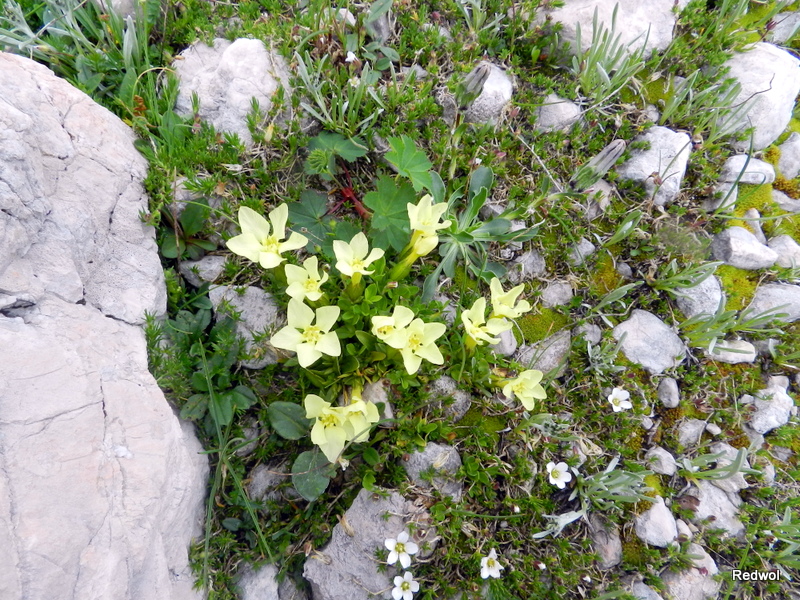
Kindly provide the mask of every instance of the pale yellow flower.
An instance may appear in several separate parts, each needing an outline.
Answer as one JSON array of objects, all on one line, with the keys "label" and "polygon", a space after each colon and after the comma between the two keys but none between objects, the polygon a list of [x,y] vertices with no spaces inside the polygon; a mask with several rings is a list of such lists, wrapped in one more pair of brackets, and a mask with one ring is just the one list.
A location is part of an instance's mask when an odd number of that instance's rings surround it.
[{"label": "pale yellow flower", "polygon": [[468,335],[477,345],[481,345],[485,342],[491,344],[496,344],[500,342],[499,338],[493,337],[512,328],[512,324],[504,318],[491,318],[485,323],[486,300],[480,297],[469,310],[462,312],[461,317],[462,322]]},{"label": "pale yellow flower", "polygon": [[440,223],[439,220],[447,209],[447,203],[432,204],[432,197],[426,194],[420,200],[416,206],[408,202],[407,207],[411,229],[427,235],[434,235],[437,230],[445,228],[451,224],[450,219]]},{"label": "pale yellow flower", "polygon": [[285,260],[280,254],[304,247],[308,242],[307,238],[293,231],[287,241],[282,241],[286,233],[286,225],[288,218],[288,208],[287,204],[282,204],[269,213],[269,222],[262,216],[255,211],[247,207],[239,207],[238,218],[242,233],[228,240],[226,244],[229,249],[236,254],[243,256],[267,269],[277,267]]},{"label": "pale yellow flower", "polygon": [[509,399],[516,397],[527,410],[533,410],[536,399],[546,399],[546,393],[544,389],[540,384],[543,374],[540,370],[524,370],[518,377],[507,382],[503,389],[503,394]]},{"label": "pale yellow flower", "polygon": [[511,289],[505,293],[498,278],[493,278],[490,283],[492,310],[492,317],[504,317],[514,319],[531,310],[531,305],[525,300],[521,300],[517,303],[517,299],[524,289],[524,285],[520,285]]},{"label": "pale yellow flower", "polygon": [[414,374],[419,370],[423,358],[434,364],[441,365],[444,361],[440,350],[434,342],[446,332],[446,326],[442,323],[425,323],[420,319],[415,319],[408,325],[405,344],[399,348],[404,361],[404,366],[409,374]]},{"label": "pale yellow flower", "polygon": [[362,231],[354,236],[349,244],[340,240],[333,241],[333,249],[337,259],[336,268],[344,275],[352,277],[356,274],[365,275],[370,275],[373,271],[368,271],[367,267],[375,261],[382,257],[384,253],[383,249],[375,248],[370,252],[367,237]]},{"label": "pale yellow flower", "polygon": [[407,337],[406,327],[411,323],[415,316],[414,312],[410,309],[399,305],[394,308],[391,316],[375,316],[371,319],[373,326],[371,331],[377,337],[388,345],[394,348],[399,349],[406,345]]},{"label": "pale yellow flower", "polygon": [[319,447],[331,463],[335,462],[343,450],[347,439],[347,424],[348,411],[342,407],[334,407],[317,395],[310,394],[305,397],[304,403],[307,418],[316,419],[311,431],[311,441]]},{"label": "pale yellow flower", "polygon": [[341,348],[339,340],[335,332],[329,331],[339,317],[340,309],[335,306],[326,306],[318,308],[316,312],[298,300],[291,299],[288,306],[287,317],[288,325],[276,333],[270,340],[274,347],[297,352],[298,363],[303,367],[308,367],[318,360],[323,354],[331,356],[340,356]]},{"label": "pale yellow flower", "polygon": [[285,292],[291,297],[301,301],[307,298],[308,300],[313,302],[319,300],[322,296],[321,285],[325,283],[329,277],[327,273],[320,274],[318,267],[318,257],[312,256],[303,261],[303,267],[289,264],[285,265],[285,272],[288,286]]},{"label": "pale yellow flower", "polygon": [[346,408],[348,412],[345,427],[347,434],[347,439],[356,442],[364,442],[368,440],[370,427],[381,419],[377,406],[371,402],[366,402],[358,396],[353,395],[351,402]]}]

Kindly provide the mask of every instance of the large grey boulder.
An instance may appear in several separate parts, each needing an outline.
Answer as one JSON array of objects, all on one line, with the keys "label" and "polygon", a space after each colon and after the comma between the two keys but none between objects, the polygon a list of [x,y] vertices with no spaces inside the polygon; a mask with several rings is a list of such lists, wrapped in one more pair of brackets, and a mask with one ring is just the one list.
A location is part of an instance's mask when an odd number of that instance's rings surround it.
[{"label": "large grey boulder", "polygon": [[635,309],[632,313],[630,318],[616,326],[613,330],[613,337],[618,340],[625,336],[621,345],[621,350],[628,360],[638,364],[652,374],[658,374],[681,363],[686,352],[685,346],[677,335],[658,317],[646,311]]},{"label": "large grey boulder", "polygon": [[793,322],[800,319],[800,286],[780,283],[771,283],[758,285],[753,299],[746,310],[748,316],[752,317],[771,310],[784,315],[778,320],[784,322]]},{"label": "large grey boulder", "polygon": [[715,259],[738,268],[748,270],[756,270],[771,267],[777,261],[778,255],[775,251],[759,241],[754,234],[742,227],[732,226],[717,234],[712,242],[711,249]]},{"label": "large grey boulder", "polygon": [[669,508],[666,506],[662,497],[657,496],[651,507],[635,518],[635,532],[638,538],[649,545],[660,547],[665,547],[673,543],[677,535],[677,529],[676,522]]},{"label": "large grey boulder", "polygon": [[709,315],[714,315],[725,296],[718,278],[712,275],[707,277],[695,286],[688,288],[676,288],[677,293],[676,302],[680,309],[687,318],[693,317],[702,313]]},{"label": "large grey boulder", "polygon": [[796,132],[792,132],[785,142],[779,146],[780,156],[778,163],[778,168],[782,176],[787,179],[793,179],[800,174],[800,135]]},{"label": "large grey boulder", "polygon": [[717,597],[722,584],[713,578],[719,571],[717,566],[713,559],[700,545],[692,543],[686,554],[697,557],[692,559],[692,568],[681,571],[665,570],[662,575],[662,580],[666,588],[666,597],[678,600],[710,600]]},{"label": "large grey boulder", "polygon": [[[760,42],[745,52],[736,54],[722,66],[729,69],[726,76],[736,79],[741,86],[741,91],[732,103],[733,108],[747,102],[744,111],[729,123],[725,123],[725,129],[732,132],[754,127],[753,140],[753,148],[757,150],[765,148],[775,141],[789,124],[797,95],[800,91],[800,79],[797,75],[800,61],[791,54],[771,44]],[[738,144],[741,149],[749,148],[750,139]]]},{"label": "large grey boulder", "polygon": [[731,183],[735,182],[745,184],[761,185],[774,182],[775,178],[775,172],[774,167],[770,164],[744,154],[738,154],[727,159],[723,166],[720,176],[719,182]]},{"label": "large grey boulder", "polygon": [[[412,540],[420,546],[422,555],[424,540],[432,541],[433,528],[429,527],[429,515],[395,492],[384,495],[362,489],[339,523],[333,529],[331,540],[323,547],[311,554],[305,563],[303,576],[311,583],[313,600],[374,600],[378,598],[391,599],[392,581],[396,571],[395,567],[380,570],[374,554],[379,550],[385,550],[384,540],[395,539],[403,531],[413,532]],[[408,527],[409,522],[414,524],[414,530]]]},{"label": "large grey boulder", "polygon": [[199,41],[181,53],[180,58],[172,65],[181,81],[175,110],[182,115],[193,115],[192,97],[195,92],[199,98],[199,116],[213,125],[218,131],[238,134],[239,138],[247,145],[252,144],[252,137],[247,126],[247,116],[251,111],[253,98],[258,101],[262,113],[267,114],[272,107],[273,96],[282,85],[288,95],[290,91],[288,66],[281,56],[265,47],[261,40],[241,38],[233,42],[218,37],[211,47]]},{"label": "large grey boulder", "polygon": [[494,124],[498,122],[505,108],[512,99],[514,86],[511,78],[504,69],[489,63],[483,63],[489,66],[489,74],[479,95],[467,108],[465,112],[465,120],[470,123],[483,124]]},{"label": "large grey boulder", "polygon": [[188,563],[188,548],[201,523],[208,464],[190,426],[179,421],[148,371],[145,337],[140,326],[146,313],[163,314],[166,296],[152,229],[141,223],[138,213],[148,207],[142,184],[148,165],[133,147],[133,134],[119,119],[43,67],[25,58],[0,53],[0,338],[0,566],[0,598],[17,598],[138,600],[142,598],[199,599]]},{"label": "large grey boulder", "polygon": [[634,181],[644,186],[649,196],[657,206],[662,206],[671,202],[678,196],[690,154],[691,140],[687,134],[673,131],[665,127],[655,126],[636,138],[633,142],[648,142],[649,148],[645,150],[632,150],[630,159],[615,169],[621,178]]},{"label": "large grey boulder", "polygon": [[577,25],[580,25],[583,51],[587,50],[591,45],[594,15],[597,10],[598,21],[603,24],[607,30],[611,28],[614,9],[618,6],[617,11],[615,36],[620,36],[621,43],[630,44],[635,50],[646,44],[646,50],[662,51],[671,43],[677,15],[673,12],[673,7],[683,8],[689,0],[640,0],[634,2],[599,0],[571,0],[562,7],[543,11],[542,17],[552,18],[556,22],[561,23],[563,28],[559,35],[564,40],[575,46]]},{"label": "large grey boulder", "polygon": [[578,105],[567,99],[562,98],[555,94],[549,94],[535,111],[536,117],[535,129],[542,132],[561,131],[567,131],[575,123],[579,120],[582,112]]},{"label": "large grey boulder", "polygon": [[707,480],[701,479],[687,491],[687,495],[692,498],[696,506],[692,520],[696,524],[704,524],[710,529],[721,529],[734,537],[743,536],[745,529],[743,524],[738,518],[738,508],[741,504],[741,500],[737,494],[724,491]]}]

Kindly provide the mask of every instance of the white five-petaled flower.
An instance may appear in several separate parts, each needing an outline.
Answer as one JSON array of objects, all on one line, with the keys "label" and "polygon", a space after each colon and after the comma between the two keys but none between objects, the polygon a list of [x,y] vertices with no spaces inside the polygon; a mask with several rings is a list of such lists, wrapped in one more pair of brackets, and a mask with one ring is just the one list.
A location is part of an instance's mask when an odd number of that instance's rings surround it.
[{"label": "white five-petaled flower", "polygon": [[311,431],[311,439],[314,444],[318,445],[330,462],[335,462],[344,448],[348,435],[347,424],[348,410],[341,407],[335,407],[318,396],[310,393],[305,399],[304,403],[307,418],[316,420]]},{"label": "white five-petaled flower", "polygon": [[497,559],[496,551],[493,547],[490,551],[488,556],[481,559],[481,576],[484,580],[490,577],[495,578],[501,578],[501,572],[504,568]]},{"label": "white five-petaled flower", "polygon": [[615,387],[612,392],[608,397],[608,401],[611,403],[613,411],[618,412],[632,408],[632,404],[629,400],[630,396],[629,392],[620,388]]},{"label": "white five-petaled flower", "polygon": [[292,232],[287,241],[282,241],[286,233],[286,225],[288,218],[288,208],[287,204],[282,204],[269,213],[269,221],[255,211],[247,207],[239,207],[238,218],[242,233],[228,240],[226,244],[229,249],[236,254],[243,256],[267,269],[276,267],[286,260],[280,255],[284,252],[304,247],[308,242],[307,238],[296,232]]},{"label": "white five-petaled flower", "polygon": [[335,332],[330,331],[340,314],[340,309],[335,306],[326,306],[318,308],[316,312],[298,300],[292,298],[289,302],[287,314],[288,325],[276,333],[270,341],[274,347],[297,352],[298,363],[305,368],[310,366],[324,354],[337,357],[341,355],[341,348],[339,340]]},{"label": "white five-petaled flower", "polygon": [[346,55],[345,62],[347,63],[351,63],[357,60],[357,56],[352,51],[348,51]]},{"label": "white five-petaled flower", "polygon": [[404,306],[396,305],[391,316],[378,315],[372,317],[372,333],[382,341],[393,348],[400,349],[406,345],[408,334],[407,327],[414,319],[415,315],[412,310]]},{"label": "white five-petaled flower", "polygon": [[398,560],[403,568],[406,569],[410,566],[411,562],[410,556],[417,553],[419,549],[416,543],[409,541],[409,535],[405,530],[398,535],[397,539],[389,539],[385,540],[385,546],[390,552],[386,562],[389,564],[395,564]]},{"label": "white five-petaled flower", "polygon": [[567,483],[572,480],[572,475],[569,471],[569,467],[564,461],[557,464],[553,462],[549,462],[546,467],[548,474],[550,483],[560,489],[564,489]]},{"label": "white five-petaled flower", "polygon": [[405,344],[400,350],[408,374],[414,374],[419,370],[423,358],[434,364],[439,365],[443,364],[444,358],[434,341],[446,333],[446,325],[442,323],[425,323],[420,319],[414,319],[408,326]]},{"label": "white five-petaled flower", "polygon": [[337,259],[336,268],[345,276],[353,277],[355,274],[366,275],[372,274],[373,271],[368,271],[367,268],[372,263],[380,258],[384,255],[384,250],[377,248],[373,248],[370,252],[367,237],[363,232],[358,232],[349,243],[339,240],[333,241],[333,249]]},{"label": "white five-petaled flower", "polygon": [[413,594],[419,591],[419,583],[414,580],[412,572],[406,571],[403,576],[396,576],[394,579],[394,587],[392,591],[392,596],[394,600],[413,600]]},{"label": "white five-petaled flower", "polygon": [[289,264],[285,265],[285,272],[288,285],[285,292],[291,297],[301,301],[306,298],[313,302],[319,300],[322,296],[321,285],[327,281],[329,277],[327,273],[320,274],[318,266],[318,257],[312,256],[303,261],[303,267]]},{"label": "white five-petaled flower", "polygon": [[525,300],[516,301],[524,289],[524,285],[520,285],[511,289],[507,293],[503,291],[502,285],[498,278],[493,278],[490,283],[492,310],[491,317],[504,317],[514,319],[531,310],[531,306],[529,302]]}]

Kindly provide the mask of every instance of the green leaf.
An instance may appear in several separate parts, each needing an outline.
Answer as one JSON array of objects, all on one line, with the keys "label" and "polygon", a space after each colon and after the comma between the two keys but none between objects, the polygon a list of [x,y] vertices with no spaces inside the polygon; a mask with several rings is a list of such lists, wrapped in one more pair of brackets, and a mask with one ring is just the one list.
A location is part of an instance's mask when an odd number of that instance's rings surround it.
[{"label": "green leaf", "polygon": [[428,189],[432,196],[434,203],[438,203],[443,202],[445,198],[446,188],[440,175],[435,171],[431,171],[432,185]]},{"label": "green leaf", "polygon": [[218,425],[222,426],[227,426],[232,422],[233,416],[233,405],[230,397],[226,394],[222,395],[216,395],[210,400],[208,408],[211,416]]},{"label": "green leaf", "polygon": [[324,455],[316,450],[301,453],[295,461],[292,467],[292,481],[295,488],[302,497],[309,501],[315,500],[326,490],[335,471]]},{"label": "green leaf", "polygon": [[368,447],[363,451],[362,456],[365,462],[370,466],[374,466],[380,462],[380,456],[378,452],[372,447]]},{"label": "green leaf", "polygon": [[396,184],[393,179],[382,175],[379,179],[375,191],[367,193],[363,199],[363,203],[373,211],[371,237],[374,244],[385,249],[390,246],[397,251],[401,251],[408,241],[410,232],[407,204],[414,203],[416,198],[413,188],[407,183]]},{"label": "green leaf", "polygon": [[185,420],[200,421],[206,414],[208,407],[208,396],[204,394],[196,394],[189,397],[180,412],[180,417]]},{"label": "green leaf", "polygon": [[493,185],[493,173],[491,169],[485,166],[480,166],[470,175],[469,190],[469,197],[471,198],[479,193],[484,187],[487,191],[490,191]]},{"label": "green leaf", "polygon": [[242,523],[241,519],[231,517],[223,519],[221,525],[226,529],[230,531],[235,532],[241,527]]},{"label": "green leaf", "polygon": [[363,487],[369,491],[373,491],[375,484],[376,480],[376,476],[374,471],[367,471],[364,475],[362,482]]},{"label": "green leaf", "polygon": [[202,392],[209,392],[208,382],[204,371],[197,371],[192,374],[190,379],[192,387],[196,390]]},{"label": "green leaf", "polygon": [[184,236],[188,238],[194,236],[202,230],[210,212],[206,199],[202,198],[195,201],[188,202],[179,219],[180,221]]},{"label": "green leaf", "polygon": [[357,137],[347,138],[340,134],[323,131],[317,137],[312,139],[309,144],[309,148],[313,151],[318,149],[329,150],[347,161],[352,162],[366,155],[367,149],[364,141]]},{"label": "green leaf", "polygon": [[419,191],[424,188],[429,190],[433,185],[430,171],[433,166],[424,153],[417,148],[414,142],[410,137],[405,136],[389,138],[388,142],[392,149],[385,154],[385,159],[395,166],[400,174],[410,179],[415,191]]},{"label": "green leaf", "polygon": [[302,193],[298,202],[288,204],[290,219],[293,225],[291,229],[306,236],[309,240],[306,250],[312,252],[315,245],[322,245],[326,240],[331,227],[332,219],[326,215],[327,211],[327,195],[311,190],[307,190]]},{"label": "green leaf", "polygon": [[368,24],[376,20],[389,11],[392,5],[392,0],[377,0],[370,5],[369,11],[364,23]]},{"label": "green leaf", "polygon": [[270,404],[267,410],[270,423],[275,431],[282,437],[286,439],[295,440],[302,438],[307,434],[311,425],[311,421],[305,417],[305,411],[302,406],[288,402],[275,402]]},{"label": "green leaf", "polygon": [[166,258],[177,258],[183,255],[186,249],[185,242],[181,239],[177,238],[174,232],[165,234],[160,246],[161,254]]},{"label": "green leaf", "polygon": [[233,406],[238,409],[243,411],[249,408],[258,401],[253,391],[248,387],[243,385],[239,385],[231,391],[229,393]]}]

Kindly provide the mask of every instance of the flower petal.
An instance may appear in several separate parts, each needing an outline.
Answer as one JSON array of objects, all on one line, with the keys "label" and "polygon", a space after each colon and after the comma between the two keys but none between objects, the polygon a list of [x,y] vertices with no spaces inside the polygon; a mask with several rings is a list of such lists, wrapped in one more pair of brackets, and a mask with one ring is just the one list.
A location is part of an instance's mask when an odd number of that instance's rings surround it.
[{"label": "flower petal", "polygon": [[241,206],[238,212],[238,221],[243,233],[248,233],[254,236],[257,240],[260,243],[267,239],[271,233],[268,221],[259,213],[247,207]]},{"label": "flower petal", "polygon": [[321,358],[322,354],[314,345],[306,343],[302,343],[297,346],[296,350],[298,362],[300,366],[306,368],[310,366],[320,358]]},{"label": "flower petal", "polygon": [[306,410],[306,418],[315,418],[321,415],[326,409],[330,408],[331,404],[327,402],[319,396],[312,394],[306,396],[304,402],[304,406]]},{"label": "flower petal", "polygon": [[269,219],[273,227],[273,235],[279,240],[285,238],[285,230],[288,217],[288,205],[284,203],[273,209],[269,214]]},{"label": "flower petal", "polygon": [[258,262],[260,253],[262,247],[257,238],[251,233],[243,233],[227,240],[226,245],[231,252],[238,255],[243,256],[254,262]]},{"label": "flower petal", "polygon": [[322,331],[327,332],[333,327],[340,314],[340,308],[337,306],[324,306],[316,309],[316,324]]},{"label": "flower petal", "polygon": [[296,351],[297,347],[302,341],[302,336],[301,332],[291,326],[287,326],[278,331],[271,337],[270,342],[274,347],[286,350]]},{"label": "flower petal", "polygon": [[316,350],[326,355],[336,357],[341,356],[341,347],[339,339],[335,332],[329,332],[321,337],[315,345]]},{"label": "flower petal", "polygon": [[288,304],[287,317],[288,325],[291,327],[302,330],[311,325],[314,319],[315,315],[313,310],[301,301],[291,298]]}]

